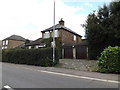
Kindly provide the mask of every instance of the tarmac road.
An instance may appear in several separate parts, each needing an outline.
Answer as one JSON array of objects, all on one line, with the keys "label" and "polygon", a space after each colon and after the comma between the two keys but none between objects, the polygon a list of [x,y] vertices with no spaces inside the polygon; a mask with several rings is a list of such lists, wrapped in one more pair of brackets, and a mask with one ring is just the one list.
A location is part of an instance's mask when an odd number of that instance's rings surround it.
[{"label": "tarmac road", "polygon": [[32,68],[35,66],[30,66],[26,68],[26,67],[15,64],[3,63],[2,66],[2,86],[5,87],[3,86],[7,85],[13,88],[118,88],[118,83],[111,82],[107,82],[103,80],[104,81],[92,79],[87,78],[86,80],[86,78],[82,78],[78,76],[77,77],[73,75],[67,74],[58,73],[49,71],[41,70],[37,68]]}]

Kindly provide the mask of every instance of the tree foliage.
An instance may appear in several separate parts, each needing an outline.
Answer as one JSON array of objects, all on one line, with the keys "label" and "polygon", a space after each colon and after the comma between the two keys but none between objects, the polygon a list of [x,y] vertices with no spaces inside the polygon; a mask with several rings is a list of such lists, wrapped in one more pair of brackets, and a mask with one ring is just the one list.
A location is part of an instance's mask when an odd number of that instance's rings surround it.
[{"label": "tree foliage", "polygon": [[89,46],[88,44],[89,50],[89,58],[92,59],[96,59],[98,55],[99,57],[100,55],[100,54],[103,50],[104,48],[110,46],[108,45],[113,46],[120,46],[120,1],[118,2],[111,2],[109,6],[105,5],[104,6],[99,8],[96,14],[95,10],[93,13],[92,13],[88,15],[86,22],[83,26],[84,26],[86,31],[86,35],[85,35],[87,39]]}]

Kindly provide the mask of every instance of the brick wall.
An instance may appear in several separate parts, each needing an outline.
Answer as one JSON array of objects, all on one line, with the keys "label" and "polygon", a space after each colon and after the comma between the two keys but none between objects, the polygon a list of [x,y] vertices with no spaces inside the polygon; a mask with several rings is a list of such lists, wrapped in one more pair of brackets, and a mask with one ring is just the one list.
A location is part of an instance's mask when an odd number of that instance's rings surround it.
[{"label": "brick wall", "polygon": [[76,40],[74,42],[74,34],[64,30],[61,30],[61,33],[62,43],[69,43],[67,44],[71,43],[69,44],[77,43],[81,42],[81,37],[77,36],[76,35]]},{"label": "brick wall", "polygon": [[[62,43],[67,44],[75,44],[76,42],[76,44],[81,42],[82,40],[80,39],[82,38],[76,35],[76,40],[74,42],[74,34],[68,31],[61,29],[58,30],[59,37],[61,37]],[[42,38],[44,38],[44,33],[42,31]],[[50,37],[52,37],[52,32],[48,32],[50,33]]]},{"label": "brick wall", "polygon": [[26,43],[22,41],[10,40],[8,42],[8,46],[6,47],[10,48],[14,48],[20,45]]}]

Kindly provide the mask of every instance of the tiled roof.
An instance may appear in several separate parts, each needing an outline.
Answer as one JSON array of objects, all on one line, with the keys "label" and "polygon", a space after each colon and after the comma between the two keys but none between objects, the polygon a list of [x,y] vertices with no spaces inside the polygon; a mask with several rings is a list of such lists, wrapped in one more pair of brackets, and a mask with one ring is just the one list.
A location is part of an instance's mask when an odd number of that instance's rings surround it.
[{"label": "tiled roof", "polygon": [[12,35],[12,36],[6,38],[3,40],[14,40],[21,41],[25,41],[26,39],[20,36],[16,35]]},{"label": "tiled roof", "polygon": [[26,45],[26,46],[30,46],[39,45],[44,45],[44,43],[41,43],[42,38],[38,38],[38,39],[27,44]]},{"label": "tiled roof", "polygon": [[[55,30],[63,29],[72,33],[81,37],[83,37],[70,29],[62,25],[58,24],[56,25],[55,26]],[[51,27],[46,29],[40,32],[52,31],[53,31],[53,26]]]}]

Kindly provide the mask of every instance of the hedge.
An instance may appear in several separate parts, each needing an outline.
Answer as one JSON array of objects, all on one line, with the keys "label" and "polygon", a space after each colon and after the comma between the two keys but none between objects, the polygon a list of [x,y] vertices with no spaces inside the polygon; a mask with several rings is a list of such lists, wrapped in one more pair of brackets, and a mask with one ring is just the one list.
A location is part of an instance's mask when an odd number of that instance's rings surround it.
[{"label": "hedge", "polygon": [[2,62],[6,62],[18,64],[23,64],[32,65],[43,66],[47,66],[45,67],[50,66],[52,66],[58,63],[59,63],[59,56],[57,47],[55,50],[56,50],[55,53],[55,61],[53,64],[53,55],[51,54],[53,54],[52,50],[53,52],[52,48],[43,48],[39,49],[13,49],[3,50],[2,53]]},{"label": "hedge", "polygon": [[116,46],[117,47],[113,47],[109,46],[108,48],[104,49],[104,50],[101,54],[101,56],[97,59],[99,60],[98,63],[99,69],[98,70],[99,72],[110,73],[120,73],[120,47]]}]

